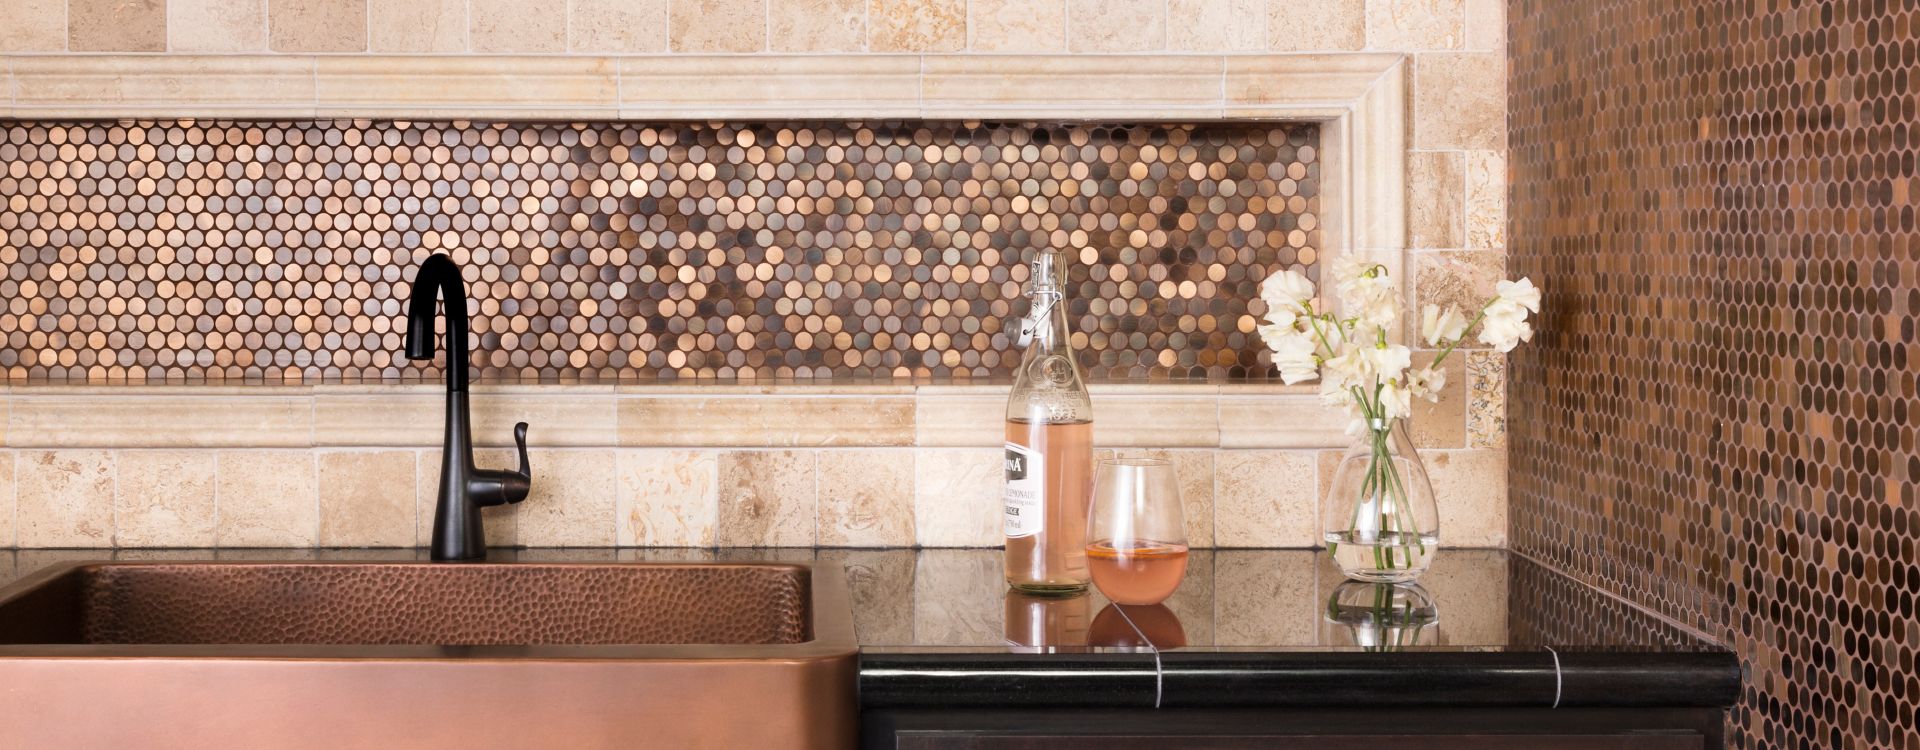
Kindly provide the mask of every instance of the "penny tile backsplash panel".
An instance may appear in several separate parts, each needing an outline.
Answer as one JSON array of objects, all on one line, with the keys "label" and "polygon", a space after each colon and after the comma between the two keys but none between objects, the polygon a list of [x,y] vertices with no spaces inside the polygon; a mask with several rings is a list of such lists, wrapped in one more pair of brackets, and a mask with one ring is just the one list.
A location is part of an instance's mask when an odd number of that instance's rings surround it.
[{"label": "penny tile backsplash panel", "polygon": [[1238,380],[1270,377],[1252,319],[1259,280],[1275,268],[1298,267],[1316,275],[1322,244],[1317,127],[1309,124],[1055,125],[937,122],[674,124],[167,121],[161,122],[0,123],[0,368],[15,382],[393,382],[435,380],[438,367],[404,360],[400,320],[413,266],[433,252],[448,252],[464,265],[475,312],[477,376],[502,382],[808,379],[990,379],[1007,376],[1019,356],[1008,322],[1024,311],[1025,261],[1034,247],[1064,248],[1078,255],[1070,278],[1076,339],[1096,380]]}]

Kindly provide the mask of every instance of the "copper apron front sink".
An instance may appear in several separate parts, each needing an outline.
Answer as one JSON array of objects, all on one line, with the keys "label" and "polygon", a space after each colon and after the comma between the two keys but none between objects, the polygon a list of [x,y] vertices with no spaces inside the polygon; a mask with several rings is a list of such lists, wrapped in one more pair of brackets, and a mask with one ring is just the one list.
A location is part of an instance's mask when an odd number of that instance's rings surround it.
[{"label": "copper apron front sink", "polygon": [[732,564],[70,563],[40,571],[0,591],[0,748],[377,748],[846,747],[854,744],[856,648],[844,578],[837,566],[739,563]]}]

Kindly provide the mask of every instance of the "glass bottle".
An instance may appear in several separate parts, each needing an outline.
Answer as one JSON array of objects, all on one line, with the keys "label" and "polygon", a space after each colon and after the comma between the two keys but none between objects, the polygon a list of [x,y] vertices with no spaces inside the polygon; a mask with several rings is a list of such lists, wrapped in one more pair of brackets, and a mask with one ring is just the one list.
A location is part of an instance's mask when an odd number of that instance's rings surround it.
[{"label": "glass bottle", "polygon": [[1018,331],[1026,348],[1015,376],[1006,414],[1005,572],[1009,585],[1024,592],[1068,594],[1086,590],[1090,579],[1084,549],[1092,487],[1092,409],[1087,387],[1069,340],[1063,282],[1065,255],[1054,251],[1040,251],[1034,258],[1028,292],[1030,308]]}]

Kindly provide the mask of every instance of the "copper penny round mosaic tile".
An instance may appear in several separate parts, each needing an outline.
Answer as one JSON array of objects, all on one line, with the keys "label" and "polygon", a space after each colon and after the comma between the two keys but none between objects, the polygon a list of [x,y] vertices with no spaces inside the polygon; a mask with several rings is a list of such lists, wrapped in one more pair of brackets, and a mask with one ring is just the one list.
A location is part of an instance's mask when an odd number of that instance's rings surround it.
[{"label": "copper penny round mosaic tile", "polygon": [[1920,145],[1920,4],[1883,0],[1604,0],[1588,3],[1517,0],[1510,6],[1512,274],[1533,276],[1548,292],[1538,338],[1515,352],[1510,366],[1511,540],[1515,548],[1723,639],[1740,653],[1747,670],[1743,699],[1729,716],[1729,741],[1743,748],[1920,748],[1920,497],[1920,226],[1916,226]]},{"label": "copper penny round mosaic tile", "polygon": [[1320,249],[1318,131],[1308,124],[1058,125],[901,122],[704,125],[411,123],[348,121],[260,123],[204,122],[0,123],[0,367],[13,381],[398,381],[435,378],[436,368],[403,359],[402,307],[414,266],[431,253],[447,252],[464,266],[474,312],[475,376],[496,381],[999,378],[1018,362],[1009,322],[1024,311],[1025,262],[1035,248],[1064,248],[1078,257],[1069,279],[1076,340],[1095,379],[1260,379],[1269,376],[1251,315],[1259,280],[1276,267],[1316,271]]}]

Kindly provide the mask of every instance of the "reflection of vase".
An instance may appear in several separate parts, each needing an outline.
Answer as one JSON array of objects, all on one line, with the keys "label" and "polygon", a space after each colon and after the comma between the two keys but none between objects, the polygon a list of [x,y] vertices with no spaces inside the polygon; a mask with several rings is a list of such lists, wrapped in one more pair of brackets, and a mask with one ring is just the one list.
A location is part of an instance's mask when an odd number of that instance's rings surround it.
[{"label": "reflection of vase", "polygon": [[1396,584],[1347,581],[1337,586],[1327,602],[1324,625],[1329,645],[1355,645],[1370,651],[1394,651],[1409,647],[1440,645],[1438,611],[1429,593],[1417,584]]},{"label": "reflection of vase", "polygon": [[1095,618],[1087,636],[1087,645],[1124,648],[1181,648],[1187,644],[1182,623],[1174,612],[1163,604],[1145,605],[1108,604]]},{"label": "reflection of vase", "polygon": [[1038,652],[1060,647],[1087,646],[1092,595],[1086,591],[1066,596],[1029,594],[1010,588],[1005,594],[1005,636],[1007,644],[1016,650]]},{"label": "reflection of vase", "polygon": [[1427,569],[1439,546],[1439,526],[1437,508],[1424,464],[1408,436],[1409,427],[1404,419],[1388,421],[1375,419],[1359,436],[1338,465],[1323,508],[1322,528],[1328,552],[1348,578],[1364,581],[1411,582]]}]

